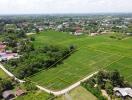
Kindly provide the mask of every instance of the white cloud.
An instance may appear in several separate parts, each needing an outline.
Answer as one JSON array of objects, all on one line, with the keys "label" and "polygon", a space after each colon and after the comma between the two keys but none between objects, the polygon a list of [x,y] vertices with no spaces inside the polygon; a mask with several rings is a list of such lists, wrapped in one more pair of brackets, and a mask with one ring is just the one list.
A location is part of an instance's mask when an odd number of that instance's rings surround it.
[{"label": "white cloud", "polygon": [[1,0],[0,3],[0,14],[11,14],[28,13],[84,13],[107,12],[132,12],[132,0]]}]

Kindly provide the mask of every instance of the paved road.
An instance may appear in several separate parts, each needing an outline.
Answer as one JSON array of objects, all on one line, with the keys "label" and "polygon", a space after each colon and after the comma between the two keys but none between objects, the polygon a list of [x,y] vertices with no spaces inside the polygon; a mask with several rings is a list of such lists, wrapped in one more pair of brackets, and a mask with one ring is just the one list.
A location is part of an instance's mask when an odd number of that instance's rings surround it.
[{"label": "paved road", "polygon": [[[65,89],[58,91],[55,92],[55,91],[50,90],[38,85],[36,85],[39,89],[44,91],[50,94],[51,93],[56,96],[62,95],[70,91],[75,88],[81,84],[81,82],[83,82],[87,80],[93,76],[94,75],[98,73],[98,71],[94,73],[79,81]],[[11,77],[15,78],[15,80],[21,83],[26,82],[17,78],[10,72],[6,69],[5,68],[2,64],[0,64],[0,68],[7,74]]]},{"label": "paved road", "polygon": [[0,63],[0,68],[9,76],[13,78],[17,81],[21,83],[26,82],[17,78],[10,72],[1,64]]}]

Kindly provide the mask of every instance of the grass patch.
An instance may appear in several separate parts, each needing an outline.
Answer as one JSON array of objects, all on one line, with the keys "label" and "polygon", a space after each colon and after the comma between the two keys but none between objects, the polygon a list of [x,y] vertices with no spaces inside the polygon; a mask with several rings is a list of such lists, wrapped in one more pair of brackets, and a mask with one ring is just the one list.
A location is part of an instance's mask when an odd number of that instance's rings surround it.
[{"label": "grass patch", "polygon": [[36,91],[38,92],[29,92],[27,95],[21,96],[15,99],[16,100],[49,100],[53,98],[52,96],[48,94],[41,91]]},{"label": "grass patch", "polygon": [[7,78],[8,77],[5,72],[1,69],[0,70],[0,77],[3,78]]},{"label": "grass patch", "polygon": [[[68,94],[69,97],[73,100],[88,100],[86,99],[90,98],[90,100],[97,100],[97,98],[84,88],[80,86],[76,88],[69,93]],[[64,94],[63,96],[57,98],[54,100],[67,100],[67,98]]]}]

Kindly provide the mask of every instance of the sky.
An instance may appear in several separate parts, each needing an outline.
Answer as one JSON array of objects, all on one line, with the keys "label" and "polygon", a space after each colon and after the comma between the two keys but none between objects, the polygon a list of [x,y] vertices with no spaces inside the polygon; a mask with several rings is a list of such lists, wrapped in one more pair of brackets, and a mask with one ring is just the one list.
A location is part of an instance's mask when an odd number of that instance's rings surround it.
[{"label": "sky", "polygon": [[68,13],[103,13],[109,13],[114,12],[116,13],[125,12],[127,13],[132,12],[132,0],[1,0],[0,3],[0,14],[51,14]]}]

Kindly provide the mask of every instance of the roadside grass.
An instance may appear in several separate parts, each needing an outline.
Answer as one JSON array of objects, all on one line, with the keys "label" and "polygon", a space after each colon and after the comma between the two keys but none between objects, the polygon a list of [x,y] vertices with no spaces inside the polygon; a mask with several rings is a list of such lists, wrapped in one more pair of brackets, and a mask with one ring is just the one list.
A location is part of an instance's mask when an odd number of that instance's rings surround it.
[{"label": "roadside grass", "polygon": [[[130,77],[132,70],[131,66],[132,64],[132,47],[131,42],[132,44],[132,39],[130,38],[123,40],[119,40],[111,39],[109,36],[105,35],[97,36],[93,37],[85,36],[74,36],[70,35],[67,33],[51,31],[48,31],[35,35],[36,41],[34,41],[35,48],[43,46],[45,44],[56,44],[66,46],[72,44],[76,45],[78,50],[67,59],[61,64],[54,68],[48,69],[49,70],[44,70],[28,78],[37,84],[49,89],[56,90],[60,90],[65,88],[72,84],[73,84],[78,81],[85,77],[91,73],[101,69],[112,70],[116,69],[120,71],[122,75],[124,75],[129,82],[132,82],[132,77]],[[117,63],[119,62],[120,64]]]},{"label": "roadside grass", "polygon": [[[71,99],[72,100],[89,100],[87,99],[93,100],[97,100],[97,98],[84,88],[80,86],[76,88],[70,92],[68,94]],[[66,96],[64,95],[62,96],[61,96],[55,99],[56,100],[67,100]]]},{"label": "roadside grass", "polygon": [[0,70],[0,78],[8,78],[7,74],[1,69]]}]

